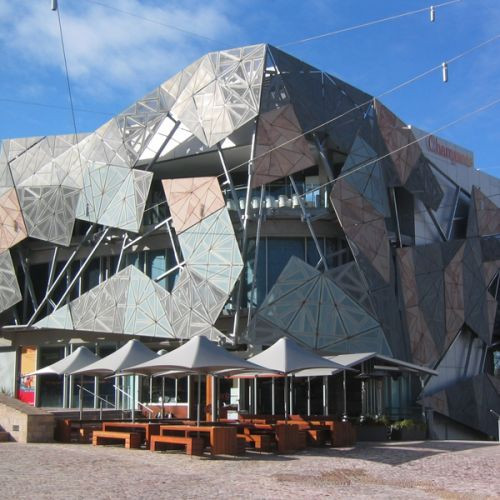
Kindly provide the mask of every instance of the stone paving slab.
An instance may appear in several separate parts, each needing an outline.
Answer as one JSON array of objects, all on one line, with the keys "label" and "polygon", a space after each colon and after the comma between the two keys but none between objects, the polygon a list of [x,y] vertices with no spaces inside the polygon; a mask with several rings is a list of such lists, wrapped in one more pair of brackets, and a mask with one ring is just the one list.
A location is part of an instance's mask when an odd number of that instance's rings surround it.
[{"label": "stone paving slab", "polygon": [[0,499],[112,499],[117,498],[238,499],[309,499],[317,497],[336,498],[442,498],[447,499],[500,498],[500,446],[496,443],[452,441],[428,441],[407,443],[361,443],[354,448],[336,449],[329,448],[313,449],[290,455],[250,452],[244,457],[189,457],[179,451],[155,453],[144,450],[126,450],[120,447],[67,444],[36,444],[0,443]]}]

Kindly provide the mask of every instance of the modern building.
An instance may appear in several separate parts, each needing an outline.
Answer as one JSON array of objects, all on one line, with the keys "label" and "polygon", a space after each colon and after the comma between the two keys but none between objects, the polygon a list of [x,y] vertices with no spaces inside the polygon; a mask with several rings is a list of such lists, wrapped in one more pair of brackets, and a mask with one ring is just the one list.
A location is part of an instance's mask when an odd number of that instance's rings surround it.
[{"label": "modern building", "polygon": [[[20,375],[56,361],[83,342],[104,356],[131,338],[139,338],[152,347],[169,349],[194,335],[205,335],[235,350],[254,352],[285,335],[325,355],[375,353],[436,370],[437,377],[410,377],[406,371],[383,372],[372,362],[362,366],[363,377],[384,381],[377,408],[366,406],[357,412],[375,411],[397,417],[433,409],[436,436],[461,431],[495,435],[497,423],[489,409],[500,412],[499,344],[500,180],[475,170],[472,152],[404,123],[376,98],[271,46],[258,45],[206,54],[91,134],[4,140],[0,152],[0,325],[0,378],[5,389],[45,406],[74,406],[75,382],[68,378],[20,379]],[[117,394],[110,381],[86,381],[92,392],[116,402]],[[188,402],[189,384],[179,380],[169,389],[177,402]],[[381,385],[362,385],[365,393]],[[332,396],[331,411],[337,411],[336,396]],[[353,376],[351,390],[360,392]]]}]

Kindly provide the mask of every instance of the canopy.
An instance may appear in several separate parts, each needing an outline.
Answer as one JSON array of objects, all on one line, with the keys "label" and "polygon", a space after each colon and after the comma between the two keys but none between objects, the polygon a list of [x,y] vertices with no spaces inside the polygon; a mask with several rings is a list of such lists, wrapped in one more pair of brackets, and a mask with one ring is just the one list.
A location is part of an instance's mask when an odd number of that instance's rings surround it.
[{"label": "canopy", "polygon": [[284,374],[292,374],[299,371],[314,368],[319,368],[331,370],[345,370],[346,368],[342,365],[322,357],[305,348],[301,347],[288,337],[282,337],[270,347],[264,351],[250,358],[249,361],[266,369]]},{"label": "canopy", "polygon": [[148,348],[138,341],[134,339],[128,342],[122,347],[111,354],[83,368],[70,372],[74,375],[107,376],[120,372],[129,367],[158,357],[156,353]]},{"label": "canopy", "polygon": [[199,426],[201,415],[201,374],[213,373],[217,371],[231,368],[233,369],[258,371],[259,367],[232,354],[224,348],[219,346],[205,337],[200,335],[190,339],[187,343],[168,353],[144,363],[135,365],[124,371],[126,372],[137,373],[147,375],[164,373],[168,371],[171,373],[184,371],[187,373],[198,373],[197,423]]},{"label": "canopy", "polygon": [[[347,368],[355,366],[372,359],[376,362],[384,363],[381,365],[374,365],[378,372],[398,370],[429,375],[436,375],[439,373],[434,370],[374,352],[367,353],[355,353],[332,356],[328,356],[325,358],[342,365]],[[323,376],[335,374],[328,370],[322,369],[301,370],[294,375],[297,377],[306,377]]]},{"label": "canopy", "polygon": [[99,360],[100,358],[86,347],[84,346],[79,347],[72,353],[66,357],[50,365],[40,369],[25,376],[42,375],[65,375],[85,367]]},{"label": "canopy", "polygon": [[200,374],[212,373],[217,371],[231,368],[233,369],[259,371],[260,367],[236,356],[208,339],[204,336],[196,336],[191,339],[185,344],[168,353],[146,362],[129,367],[125,372],[142,374],[147,375],[159,374],[167,371],[179,371],[194,372]]}]

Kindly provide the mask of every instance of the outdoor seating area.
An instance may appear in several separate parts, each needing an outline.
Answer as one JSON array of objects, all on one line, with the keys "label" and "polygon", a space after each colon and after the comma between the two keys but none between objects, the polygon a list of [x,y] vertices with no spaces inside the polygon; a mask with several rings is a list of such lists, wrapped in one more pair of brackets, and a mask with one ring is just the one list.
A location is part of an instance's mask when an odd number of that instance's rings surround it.
[{"label": "outdoor seating area", "polygon": [[[101,410],[99,418],[85,419],[80,405],[79,418],[61,418],[57,420],[55,438],[66,443],[91,443],[95,446],[110,445],[152,451],[180,450],[189,456],[238,456],[249,452],[285,454],[293,453],[309,447],[352,447],[356,442],[355,426],[345,417],[346,386],[344,382],[344,417],[325,412],[327,405],[323,405],[324,415],[311,415],[310,382],[307,378],[307,414],[294,413],[293,387],[297,384],[296,378],[343,373],[345,383],[346,372],[355,377],[358,372],[352,365],[358,358],[342,364],[309,351],[287,338],[282,338],[270,347],[248,359],[244,359],[199,335],[171,352],[159,355],[136,341],[131,341],[108,357],[97,360],[82,349],[78,353],[54,366],[43,369],[40,374],[52,371],[60,374],[87,375],[98,377],[131,377],[132,383],[130,418],[125,418],[128,413],[116,411],[106,417]],[[185,407],[189,418],[173,418],[171,413],[165,411],[164,397],[159,411],[152,412],[135,401],[135,381],[136,376],[177,378],[187,374],[198,380],[192,387],[191,403]],[[225,379],[232,384],[234,380],[246,379],[248,388],[253,387],[250,408],[257,411],[257,383],[259,379],[282,380],[283,391],[272,391],[273,414],[263,414],[256,411],[249,413],[245,410],[231,413],[230,418],[224,418],[227,412],[221,412],[216,399],[219,393],[216,389],[220,380]],[[282,399],[281,410],[275,411],[275,399]],[[147,417],[137,415],[138,404],[145,413]],[[205,390],[200,389],[204,380]],[[207,394],[202,401],[202,392]]]},{"label": "outdoor seating area", "polygon": [[318,416],[308,417],[300,415],[291,415],[285,420],[283,415],[279,416],[259,415],[243,416],[236,420],[222,419],[216,422],[168,419],[159,419],[146,421],[116,420],[111,421],[58,419],[57,423],[56,440],[67,443],[123,446],[127,449],[140,449],[154,451],[161,451],[181,449],[188,455],[207,456],[227,455],[232,456],[241,455],[249,451],[284,454],[293,453],[304,449],[308,446],[353,446],[355,442],[355,431],[353,425]]}]

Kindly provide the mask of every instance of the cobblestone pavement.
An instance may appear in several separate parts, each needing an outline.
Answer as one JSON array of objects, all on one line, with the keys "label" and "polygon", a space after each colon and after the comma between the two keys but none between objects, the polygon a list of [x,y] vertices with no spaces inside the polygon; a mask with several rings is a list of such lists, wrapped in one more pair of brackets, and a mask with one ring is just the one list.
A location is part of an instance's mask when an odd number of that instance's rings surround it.
[{"label": "cobblestone pavement", "polygon": [[200,498],[261,499],[308,499],[316,497],[343,498],[443,498],[447,499],[500,498],[500,445],[494,443],[453,441],[429,441],[401,443],[361,443],[354,448],[336,449],[329,448],[313,449],[291,455],[282,455],[248,452],[245,457],[189,457],[178,451],[157,453],[141,450],[128,450],[118,447],[65,444],[34,444],[0,443],[0,499],[68,499],[157,498],[196,499]]}]

